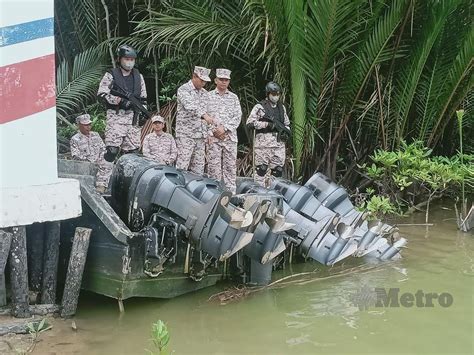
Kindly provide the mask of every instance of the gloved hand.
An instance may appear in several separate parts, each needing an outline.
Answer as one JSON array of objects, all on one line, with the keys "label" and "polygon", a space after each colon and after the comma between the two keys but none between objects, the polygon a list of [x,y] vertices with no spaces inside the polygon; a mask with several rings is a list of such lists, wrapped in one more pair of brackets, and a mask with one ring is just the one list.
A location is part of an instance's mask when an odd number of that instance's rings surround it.
[{"label": "gloved hand", "polygon": [[284,133],[280,133],[279,137],[282,142],[288,142],[290,140],[290,136],[288,134]]},{"label": "gloved hand", "polygon": [[132,104],[129,100],[123,99],[120,102],[119,107],[122,109],[127,110],[131,110],[132,106]]},{"label": "gloved hand", "polygon": [[271,130],[275,127],[274,126],[273,122],[267,122],[267,127],[266,128]]}]

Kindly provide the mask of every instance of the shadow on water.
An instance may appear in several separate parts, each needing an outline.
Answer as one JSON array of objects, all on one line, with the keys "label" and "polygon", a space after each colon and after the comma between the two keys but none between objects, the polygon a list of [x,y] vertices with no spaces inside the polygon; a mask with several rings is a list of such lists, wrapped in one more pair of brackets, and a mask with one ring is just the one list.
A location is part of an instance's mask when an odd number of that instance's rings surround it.
[{"label": "shadow on water", "polygon": [[[125,301],[125,313],[119,315],[117,301],[89,293],[82,293],[76,320],[78,331],[73,342],[84,342],[81,353],[98,354],[143,354],[145,348],[152,348],[149,341],[151,324],[159,318],[167,323],[171,336],[170,348],[180,354],[217,354],[256,353],[260,354],[317,353],[417,353],[473,353],[473,335],[474,235],[458,232],[454,221],[443,221],[453,216],[454,212],[436,208],[430,217],[434,225],[427,229],[423,226],[401,226],[401,231],[410,240],[402,260],[363,271],[321,280],[306,277],[285,287],[257,292],[242,300],[224,305],[208,301],[209,296],[224,289],[222,285],[170,300],[134,299]],[[419,289],[424,292],[449,293],[454,301],[450,307],[442,307],[435,299],[433,307],[376,307],[372,298],[374,288],[398,288],[400,297],[403,293],[415,294]],[[321,268],[321,276],[329,273],[316,264],[295,265],[291,271],[296,273]],[[420,214],[399,221],[401,223],[423,223],[424,215]],[[349,269],[361,261],[350,261],[347,265]]]}]

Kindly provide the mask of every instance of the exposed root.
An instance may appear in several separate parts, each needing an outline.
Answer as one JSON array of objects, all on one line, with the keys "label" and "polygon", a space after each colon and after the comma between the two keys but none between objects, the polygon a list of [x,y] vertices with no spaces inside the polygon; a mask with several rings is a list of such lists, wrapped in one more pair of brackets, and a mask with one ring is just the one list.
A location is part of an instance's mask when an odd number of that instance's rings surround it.
[{"label": "exposed root", "polygon": [[[305,272],[289,275],[273,282],[265,286],[258,286],[250,287],[242,285],[229,288],[225,290],[210,296],[208,301],[218,302],[222,305],[241,300],[253,293],[264,290],[271,289],[275,289],[287,287],[291,285],[305,285],[313,282],[322,281],[342,276],[345,276],[356,273],[364,273],[382,271],[381,265],[359,265],[345,270],[342,264],[340,267],[332,269],[331,270],[329,275],[321,277],[313,277],[319,273],[317,269],[311,272]],[[389,265],[386,262],[383,266]]]},{"label": "exposed root", "polygon": [[243,285],[239,286],[235,286],[215,294],[209,297],[208,301],[218,301],[222,305],[242,299],[246,297],[251,293],[259,290],[264,287],[250,287]]}]

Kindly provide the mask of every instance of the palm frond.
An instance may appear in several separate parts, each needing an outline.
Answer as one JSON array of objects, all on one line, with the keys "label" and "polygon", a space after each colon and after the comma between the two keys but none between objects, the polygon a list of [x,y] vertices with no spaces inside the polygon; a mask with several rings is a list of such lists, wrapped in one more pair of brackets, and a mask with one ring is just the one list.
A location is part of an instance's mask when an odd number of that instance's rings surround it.
[{"label": "palm frond", "polygon": [[474,28],[471,28],[468,34],[465,38],[464,42],[453,63],[451,63],[448,73],[443,82],[443,93],[440,95],[439,104],[440,109],[436,113],[433,120],[433,127],[428,141],[428,145],[433,144],[439,137],[439,129],[443,121],[447,117],[451,117],[456,107],[452,102],[459,102],[471,91],[474,84],[473,74],[474,56]]},{"label": "palm frond", "polygon": [[66,61],[61,62],[58,67],[56,73],[56,106],[58,114],[64,117],[83,109],[86,106],[95,98],[99,82],[105,70],[104,57],[104,46],[93,47],[75,56],[73,65],[72,66]]},{"label": "palm frond", "polygon": [[390,50],[389,44],[405,13],[408,9],[408,1],[402,0],[392,2],[390,6],[386,8],[385,13],[377,20],[369,31],[366,38],[360,41],[359,47],[354,54],[354,59],[349,62],[344,70],[347,74],[341,86],[340,94],[349,105],[349,112],[353,109],[361,94],[372,72],[376,65],[388,60],[389,56],[387,54]]},{"label": "palm frond", "polygon": [[227,2],[220,2],[205,0],[200,1],[182,1],[179,7],[175,7],[168,11],[150,11],[152,17],[138,22],[134,36],[142,39],[141,46],[150,51],[156,48],[183,53],[191,53],[195,47],[207,53],[214,53],[220,51],[221,55],[228,54],[245,57],[254,49],[258,40],[255,39],[255,26],[250,29],[247,21],[253,21],[253,16],[247,17],[242,12],[243,1],[240,1],[240,6]]},{"label": "palm frond", "polygon": [[442,2],[430,5],[429,8],[423,8],[424,11],[428,11],[428,17],[424,22],[416,45],[407,63],[397,75],[396,89],[394,100],[394,113],[397,124],[393,143],[396,147],[406,134],[406,125],[419,82],[429,56],[435,43],[445,24],[448,16],[458,5],[454,0],[450,2]]},{"label": "palm frond", "polygon": [[342,56],[353,46],[358,35],[356,28],[361,25],[364,20],[354,16],[360,9],[360,2],[356,2],[321,0],[315,0],[307,2],[307,20],[304,24],[305,38],[305,50],[301,59],[302,66],[309,80],[315,83],[314,91],[314,95],[319,96],[323,92],[327,82],[332,79],[332,73],[335,63],[341,62],[338,58]]},{"label": "palm frond", "polygon": [[304,52],[303,25],[305,21],[303,0],[294,0],[296,1],[286,2],[284,7],[288,23],[288,32],[290,60],[291,85],[291,89],[293,125],[296,134],[293,135],[293,152],[296,159],[296,171],[300,172],[304,140],[304,134],[298,133],[298,128],[306,126],[306,94],[305,77],[300,60]]}]

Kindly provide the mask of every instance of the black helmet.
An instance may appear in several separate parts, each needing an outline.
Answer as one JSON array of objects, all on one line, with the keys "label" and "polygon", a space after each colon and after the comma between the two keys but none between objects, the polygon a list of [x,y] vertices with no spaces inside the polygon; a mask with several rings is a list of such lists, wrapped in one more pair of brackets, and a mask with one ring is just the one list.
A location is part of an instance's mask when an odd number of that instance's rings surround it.
[{"label": "black helmet", "polygon": [[126,57],[136,58],[137,56],[137,52],[131,47],[127,45],[120,45],[117,49],[117,58]]},{"label": "black helmet", "polygon": [[271,92],[281,92],[281,88],[279,84],[275,82],[271,81],[272,82],[267,83],[265,89],[266,94],[270,93]]}]

